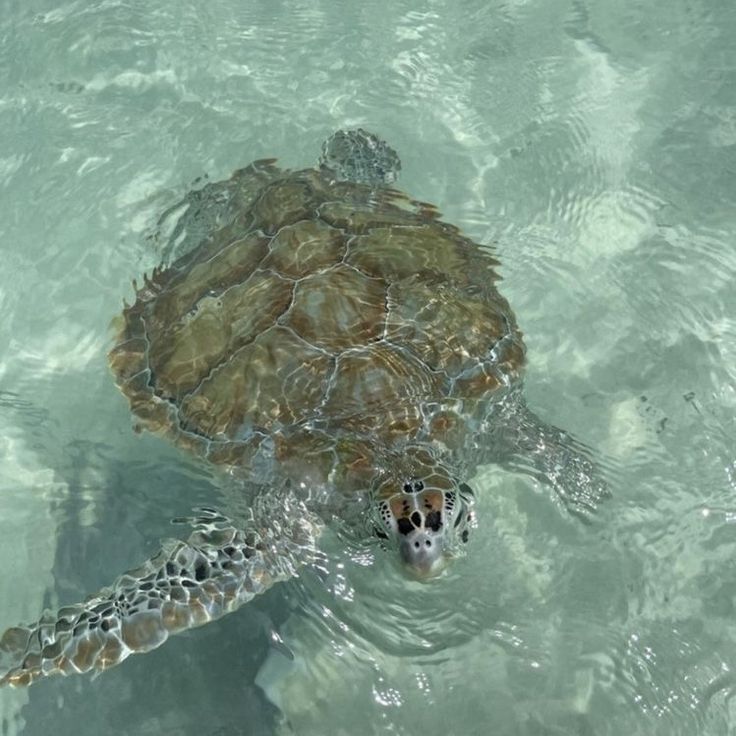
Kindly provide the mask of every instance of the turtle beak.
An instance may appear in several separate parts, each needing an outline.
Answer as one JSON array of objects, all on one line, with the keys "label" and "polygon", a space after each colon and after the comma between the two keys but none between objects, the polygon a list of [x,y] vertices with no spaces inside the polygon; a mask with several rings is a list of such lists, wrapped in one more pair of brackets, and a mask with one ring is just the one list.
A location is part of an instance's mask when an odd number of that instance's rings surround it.
[{"label": "turtle beak", "polygon": [[445,552],[444,535],[427,528],[423,527],[415,529],[401,538],[399,547],[400,555],[409,572],[420,579],[426,579],[436,576],[444,569],[447,559]]}]

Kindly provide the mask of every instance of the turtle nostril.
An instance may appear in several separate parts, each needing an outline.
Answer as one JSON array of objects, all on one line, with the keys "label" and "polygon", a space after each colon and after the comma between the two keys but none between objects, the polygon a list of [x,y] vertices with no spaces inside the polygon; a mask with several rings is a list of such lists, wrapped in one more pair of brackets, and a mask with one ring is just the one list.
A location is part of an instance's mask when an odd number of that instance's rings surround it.
[{"label": "turtle nostril", "polygon": [[414,547],[417,549],[419,549],[420,545],[418,541],[415,541],[414,543]]},{"label": "turtle nostril", "polygon": [[425,546],[427,547],[431,547],[431,540],[427,539],[426,541],[425,539]]}]

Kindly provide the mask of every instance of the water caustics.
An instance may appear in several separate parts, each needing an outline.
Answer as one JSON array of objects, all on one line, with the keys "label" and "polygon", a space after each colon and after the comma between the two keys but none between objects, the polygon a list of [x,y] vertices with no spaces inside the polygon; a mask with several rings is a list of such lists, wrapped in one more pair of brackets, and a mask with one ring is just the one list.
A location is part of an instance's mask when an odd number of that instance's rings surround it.
[{"label": "water caustics", "polygon": [[0,560],[0,629],[82,597],[153,552],[157,538],[180,535],[167,521],[200,505],[225,503],[221,483],[193,460],[149,436],[133,437],[128,412],[105,368],[109,321],[132,296],[130,279],[157,266],[162,254],[149,236],[158,218],[204,174],[216,182],[253,159],[277,155],[285,166],[307,166],[331,130],[361,125],[385,135],[402,154],[401,188],[437,207],[475,241],[493,244],[500,259],[501,290],[513,307],[528,346],[525,394],[540,415],[567,428],[608,460],[614,494],[589,525],[567,518],[542,484],[520,473],[485,468],[473,481],[479,526],[471,531],[467,554],[432,583],[403,578],[378,538],[332,529],[320,557],[300,577],[230,617],[93,679],[52,680],[29,691],[0,690],[0,722],[5,733],[104,733],[163,733],[274,732],[285,718],[294,733],[475,733],[726,734],[733,719],[735,426],[734,169],[736,113],[730,52],[736,19],[728,2],[681,2],[624,7],[608,1],[368,3],[239,3],[223,0],[204,8],[192,4],[51,2],[9,9],[0,22],[0,116],[5,144],[0,151],[0,308]]}]

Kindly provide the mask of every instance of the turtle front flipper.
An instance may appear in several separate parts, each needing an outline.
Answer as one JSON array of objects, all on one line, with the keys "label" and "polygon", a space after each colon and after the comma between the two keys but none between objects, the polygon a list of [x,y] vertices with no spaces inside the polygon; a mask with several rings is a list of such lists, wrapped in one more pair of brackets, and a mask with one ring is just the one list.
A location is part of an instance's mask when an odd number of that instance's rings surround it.
[{"label": "turtle front flipper", "polygon": [[603,464],[590,449],[566,431],[545,422],[528,408],[521,397],[516,397],[503,411],[503,420],[494,425],[494,461],[512,470],[523,472],[552,487],[561,501],[569,511],[586,517],[596,511],[601,501],[611,495]]},{"label": "turtle front flipper", "polygon": [[206,511],[197,518],[195,530],[186,541],[166,540],[158,554],[139,567],[120,576],[115,582],[79,604],[64,607],[55,613],[48,611],[34,624],[10,628],[0,638],[0,685],[27,685],[44,676],[105,670],[118,664],[132,654],[147,652],[163,644],[170,635],[213,621],[235,610],[277,582],[294,576],[299,566],[312,558],[320,525],[316,519],[305,513],[279,514],[266,525],[250,523],[239,529],[228,518]]}]

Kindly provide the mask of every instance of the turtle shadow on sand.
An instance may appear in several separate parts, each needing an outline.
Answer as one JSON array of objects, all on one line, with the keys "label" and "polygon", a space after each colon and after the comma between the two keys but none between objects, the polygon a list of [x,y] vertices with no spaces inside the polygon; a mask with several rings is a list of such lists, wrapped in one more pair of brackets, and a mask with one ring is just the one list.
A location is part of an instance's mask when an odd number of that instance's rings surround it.
[{"label": "turtle shadow on sand", "polygon": [[220,618],[317,559],[322,528],[339,517],[396,552],[410,575],[428,580],[460,553],[476,525],[471,484],[478,466],[491,463],[527,473],[549,485],[567,510],[584,515],[593,512],[608,488],[589,451],[565,432],[542,421],[525,404],[521,389],[526,350],[511,307],[498,290],[495,255],[440,219],[436,209],[393,188],[400,166],[397,154],[376,136],[360,130],[337,132],[325,142],[319,166],[297,171],[281,170],[273,159],[257,161],[181,204],[184,215],[170,234],[181,254],[146,278],[118,321],[118,335],[108,360],[139,425],[221,469],[247,509],[231,516],[206,507],[188,522],[195,528],[187,540],[167,539],[156,554],[83,602],[45,613],[36,623],[9,628],[0,639],[0,684],[25,685],[47,675],[105,670],[133,654],[151,651],[173,634]]}]

